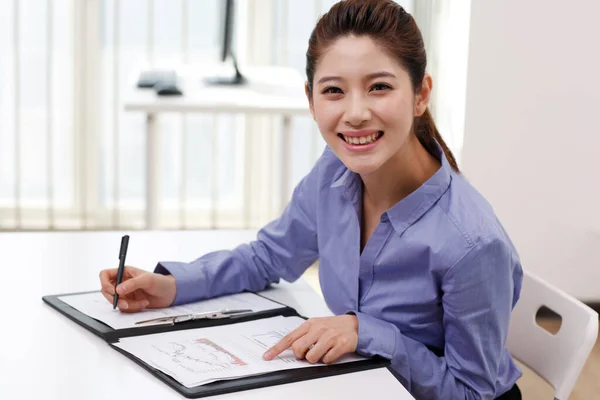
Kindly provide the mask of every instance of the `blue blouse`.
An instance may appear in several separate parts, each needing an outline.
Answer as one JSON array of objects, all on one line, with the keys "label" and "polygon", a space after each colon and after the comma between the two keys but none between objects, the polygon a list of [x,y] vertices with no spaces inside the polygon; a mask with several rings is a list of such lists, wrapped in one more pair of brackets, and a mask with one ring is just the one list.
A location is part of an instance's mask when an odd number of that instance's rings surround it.
[{"label": "blue blouse", "polygon": [[327,304],[334,314],[354,313],[358,317],[359,327],[357,352],[366,356],[379,355],[390,359],[393,372],[408,390],[418,399],[494,399],[509,390],[521,375],[505,346],[511,312],[519,296],[522,279],[522,270],[518,254],[490,205],[461,175],[453,171],[438,145],[436,157],[441,161],[441,168],[419,188],[381,215],[380,222],[361,253],[361,225],[362,182],[359,176],[346,168],[330,149],[326,149],[311,171],[296,187],[291,200],[281,216],[260,230],[256,240],[233,249],[209,253],[190,263],[160,262],[155,271],[174,275],[177,282],[176,304],[184,303],[245,290],[259,291],[281,278],[294,282],[318,258],[321,287]]}]

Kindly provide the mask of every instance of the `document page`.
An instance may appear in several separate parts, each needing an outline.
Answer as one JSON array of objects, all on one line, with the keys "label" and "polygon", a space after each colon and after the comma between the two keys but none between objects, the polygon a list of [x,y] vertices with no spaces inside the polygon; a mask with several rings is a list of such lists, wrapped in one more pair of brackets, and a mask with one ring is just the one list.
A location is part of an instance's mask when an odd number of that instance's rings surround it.
[{"label": "document page", "polygon": [[[298,360],[290,348],[271,361],[265,361],[262,357],[263,353],[286,335],[304,322],[303,318],[278,316],[270,318],[224,326],[194,329],[124,338],[114,345],[126,351],[170,376],[186,387],[192,387],[202,385],[219,380],[224,380],[282,370],[319,366],[323,363],[312,364],[305,360]],[[349,354],[340,359],[337,363],[357,361],[366,359],[355,354]]]},{"label": "document page", "polygon": [[149,309],[136,313],[122,313],[118,309],[113,310],[112,306],[100,292],[92,292],[83,294],[63,296],[58,298],[72,307],[89,316],[106,324],[114,329],[121,329],[152,325],[150,324],[135,325],[136,322],[155,318],[195,313],[218,311],[225,309],[250,309],[254,312],[266,311],[285,307],[280,304],[253,293],[246,292],[224,296],[192,303],[160,309]]}]

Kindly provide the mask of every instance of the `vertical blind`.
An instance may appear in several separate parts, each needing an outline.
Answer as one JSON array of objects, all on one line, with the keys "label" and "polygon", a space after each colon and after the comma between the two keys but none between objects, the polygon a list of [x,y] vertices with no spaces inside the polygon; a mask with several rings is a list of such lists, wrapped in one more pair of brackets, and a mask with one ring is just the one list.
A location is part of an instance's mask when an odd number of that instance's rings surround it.
[{"label": "vertical blind", "polygon": [[[221,0],[127,0],[54,1],[50,0],[14,0],[0,11],[0,51],[7,56],[0,59],[0,230],[54,229],[115,229],[144,227],[145,159],[144,115],[123,112],[123,101],[139,69],[217,61],[220,43]],[[257,217],[248,214],[246,203],[262,203],[244,196],[245,181],[252,181],[252,188],[245,194],[263,199],[278,197],[273,171],[278,171],[276,148],[278,125],[272,122],[260,140],[247,130],[246,116],[223,114],[190,114],[186,115],[160,115],[162,172],[161,221],[163,228],[255,227],[274,217],[275,213],[263,212]],[[248,11],[238,2],[236,32],[238,48],[245,47],[246,29],[261,29],[247,23]],[[308,170],[304,167],[315,161],[317,150],[294,151],[294,160],[302,160],[300,167],[291,167],[296,180]],[[312,24],[315,14],[296,14]],[[253,170],[268,170],[257,180]],[[272,8],[291,1],[271,3]]]},{"label": "vertical blind", "polygon": [[[133,87],[140,69],[217,61],[219,56],[222,0],[87,0],[12,0],[0,9],[0,138],[0,230],[127,229],[145,228],[145,116],[122,110],[127,91]],[[227,114],[160,114],[162,169],[160,227],[167,229],[235,228],[257,227],[277,216],[281,165],[278,152],[281,129],[280,117],[251,117]],[[258,64],[271,64],[293,68],[303,75],[308,37],[318,17],[337,1],[249,0],[237,3],[235,41],[239,60]],[[311,117],[295,117],[293,122],[291,159],[287,160],[291,187],[308,172],[325,145]],[[413,1],[398,1],[411,13]]]}]

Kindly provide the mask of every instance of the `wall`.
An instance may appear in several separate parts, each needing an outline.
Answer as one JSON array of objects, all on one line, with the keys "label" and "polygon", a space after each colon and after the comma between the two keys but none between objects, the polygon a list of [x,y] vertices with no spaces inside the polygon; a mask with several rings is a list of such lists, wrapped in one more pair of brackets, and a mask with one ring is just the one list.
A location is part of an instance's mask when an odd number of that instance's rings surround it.
[{"label": "wall", "polygon": [[472,1],[464,146],[462,156],[462,166],[466,176],[486,197],[494,207],[520,252],[524,267],[570,293],[586,301],[600,301],[600,121],[600,1],[488,0]]}]

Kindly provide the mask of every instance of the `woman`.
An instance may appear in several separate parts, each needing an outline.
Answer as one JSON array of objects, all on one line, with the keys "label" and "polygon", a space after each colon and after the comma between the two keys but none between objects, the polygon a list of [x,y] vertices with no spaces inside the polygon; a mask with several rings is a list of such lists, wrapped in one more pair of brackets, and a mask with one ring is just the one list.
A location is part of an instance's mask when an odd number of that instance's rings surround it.
[{"label": "woman", "polygon": [[[190,263],[161,262],[153,274],[128,267],[124,281],[118,288],[120,310],[130,312],[147,307],[164,307],[245,290],[259,291],[281,278],[293,282],[318,258],[323,297],[336,316],[309,320],[264,354],[268,361],[290,346],[297,357],[313,362],[331,363],[349,351],[389,358],[397,378],[419,399],[520,399],[520,392],[515,383],[521,374],[505,347],[510,313],[520,294],[522,271],[517,252],[489,204],[461,175],[453,156],[439,134],[427,108],[433,81],[426,73],[426,57],[422,37],[412,17],[393,1],[351,0],[338,3],[319,20],[308,42],[306,91],[312,114],[328,146],[312,170],[296,187],[291,200],[281,217],[261,229],[256,240],[229,251],[212,252]],[[112,303],[116,270],[106,270],[101,273],[102,292]]]}]

